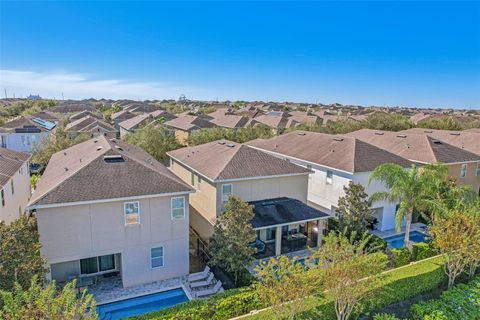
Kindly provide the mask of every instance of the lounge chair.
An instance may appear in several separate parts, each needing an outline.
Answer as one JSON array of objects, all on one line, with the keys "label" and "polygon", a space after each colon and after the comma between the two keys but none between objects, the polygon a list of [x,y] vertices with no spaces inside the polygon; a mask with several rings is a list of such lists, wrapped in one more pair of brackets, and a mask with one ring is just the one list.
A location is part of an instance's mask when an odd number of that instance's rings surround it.
[{"label": "lounge chair", "polygon": [[222,285],[221,281],[217,281],[215,285],[211,288],[209,288],[202,290],[193,292],[194,297],[198,298],[203,297],[205,297],[223,291]]},{"label": "lounge chair", "polygon": [[208,278],[209,274],[210,274],[210,270],[209,266],[206,266],[204,270],[201,272],[190,274],[188,277],[188,281],[191,282],[203,280],[207,278]]},{"label": "lounge chair", "polygon": [[212,282],[214,279],[214,274],[212,273],[210,273],[207,279],[202,281],[200,281],[190,282],[190,288],[196,288],[205,286],[209,286]]}]

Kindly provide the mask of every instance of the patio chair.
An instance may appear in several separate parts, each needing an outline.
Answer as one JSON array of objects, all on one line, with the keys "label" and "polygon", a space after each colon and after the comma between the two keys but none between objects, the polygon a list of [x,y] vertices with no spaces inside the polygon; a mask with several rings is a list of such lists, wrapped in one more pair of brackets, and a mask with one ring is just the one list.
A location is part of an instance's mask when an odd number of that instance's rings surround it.
[{"label": "patio chair", "polygon": [[209,296],[219,292],[223,291],[222,285],[221,281],[217,281],[213,287],[211,288],[206,288],[206,289],[194,292],[193,293],[194,297],[198,298],[203,297]]},{"label": "patio chair", "polygon": [[204,279],[208,278],[208,277],[210,273],[210,269],[208,265],[207,265],[203,271],[201,272],[190,274],[188,277],[188,282],[192,282],[204,280]]},{"label": "patio chair", "polygon": [[212,273],[210,273],[207,279],[202,281],[191,282],[190,285],[191,288],[197,288],[205,286],[209,286],[212,282],[214,279],[214,274]]}]

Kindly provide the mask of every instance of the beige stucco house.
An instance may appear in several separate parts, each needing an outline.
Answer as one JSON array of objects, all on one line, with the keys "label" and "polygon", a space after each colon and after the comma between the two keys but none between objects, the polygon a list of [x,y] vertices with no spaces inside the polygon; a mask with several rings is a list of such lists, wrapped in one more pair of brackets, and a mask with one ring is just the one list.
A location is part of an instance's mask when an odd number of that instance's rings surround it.
[{"label": "beige stucco house", "polygon": [[203,241],[207,242],[212,235],[216,218],[221,214],[230,195],[238,196],[253,205],[255,217],[252,221],[253,228],[257,231],[258,240],[266,245],[266,255],[276,255],[294,250],[303,249],[307,246],[317,246],[321,240],[322,220],[326,219],[328,215],[307,205],[308,177],[311,171],[242,144],[222,140],[192,147],[188,147],[169,152],[171,171],[198,191],[190,196],[190,225]]},{"label": "beige stucco house", "polygon": [[45,258],[50,269],[49,278],[59,281],[66,281],[78,277],[82,278],[107,277],[115,274],[120,276],[124,287],[183,276],[189,273],[189,195],[193,190],[143,150],[120,141],[101,136],[79,144],[53,155],[29,203],[29,210],[35,212],[42,246],[41,253]]}]

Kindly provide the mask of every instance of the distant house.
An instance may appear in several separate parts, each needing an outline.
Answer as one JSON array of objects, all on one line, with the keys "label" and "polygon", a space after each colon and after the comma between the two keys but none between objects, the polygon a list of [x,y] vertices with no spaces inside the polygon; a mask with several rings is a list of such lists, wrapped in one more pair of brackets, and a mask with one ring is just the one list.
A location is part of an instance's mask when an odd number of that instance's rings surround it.
[{"label": "distant house", "polygon": [[193,147],[188,147],[168,152],[170,159],[170,170],[198,191],[190,196],[190,225],[203,242],[208,242],[213,233],[215,221],[225,209],[225,204],[231,195],[238,196],[253,205],[254,217],[251,223],[257,234],[258,241],[265,244],[266,250],[262,254],[266,256],[276,255],[317,246],[321,243],[321,235],[324,219],[330,217],[325,213],[307,205],[308,183],[311,171],[248,146],[228,141],[220,140]]},{"label": "distant house", "polygon": [[211,128],[216,126],[211,122],[210,123],[210,118],[203,116],[183,115],[179,115],[177,118],[167,121],[163,124],[167,127],[165,128],[172,130],[174,133],[176,138],[179,143],[185,144],[191,132],[204,128]]},{"label": "distant house", "polygon": [[0,220],[9,223],[18,218],[21,213],[23,213],[30,198],[30,181],[29,164],[30,154],[9,150],[4,148],[0,148]]},{"label": "distant house", "polygon": [[133,113],[133,111],[132,110],[124,109],[120,111],[112,114],[110,117],[111,121],[113,122],[116,129],[119,130],[119,124],[124,121],[135,117],[138,114]]},{"label": "distant house", "polygon": [[210,122],[219,127],[229,128],[231,129],[238,128],[242,128],[246,126],[247,124],[251,124],[255,123],[254,119],[253,121],[247,117],[231,114],[224,114],[226,115],[216,117],[211,120],[210,121]]},{"label": "distant house", "polygon": [[69,117],[69,121],[72,122],[79,119],[89,116],[99,119],[103,119],[103,116],[100,114],[96,112],[88,110],[84,110],[74,114]]},{"label": "distant house", "polygon": [[176,118],[176,117],[162,110],[159,110],[139,115],[119,123],[120,135],[121,138],[124,138],[128,133],[132,133],[141,128],[155,122],[155,120],[161,119],[165,122]]},{"label": "distant house", "polygon": [[30,116],[22,116],[6,123],[0,127],[0,133],[1,147],[16,151],[25,152],[32,152],[33,148],[40,145],[45,139],[48,139],[49,135],[53,132],[57,124],[43,119]]},{"label": "distant house", "polygon": [[83,133],[87,133],[94,137],[107,134],[110,137],[116,137],[117,131],[114,127],[104,121],[92,116],[88,115],[82,118],[81,118],[69,123],[65,126],[65,130],[72,139],[79,135]]},{"label": "distant house", "polygon": [[274,131],[279,132],[287,128],[295,127],[294,126],[299,123],[295,119],[290,117],[287,113],[280,111],[270,111],[264,114],[258,115],[253,119],[258,123],[265,125],[273,129]]},{"label": "distant house", "polygon": [[[411,162],[402,157],[355,138],[346,136],[325,134],[312,132],[297,131],[278,136],[270,139],[259,139],[248,142],[249,145],[255,148],[304,167],[315,172],[308,179],[308,203],[319,208],[332,215],[336,214],[339,198],[345,194],[343,189],[350,181],[362,184],[370,195],[377,191],[387,191],[380,183],[375,182],[368,186],[368,179],[372,171],[379,165],[385,163],[395,163],[407,168],[411,167]],[[372,204],[377,222],[375,228],[381,230],[387,230],[395,227],[395,216],[397,203],[390,203],[383,200]]]},{"label": "distant house", "polygon": [[89,279],[104,276],[103,281],[120,279],[124,288],[176,277],[185,277],[189,272],[189,194],[194,190],[144,151],[119,140],[99,136],[64,150],[53,155],[31,198],[28,210],[35,212],[42,247],[41,252],[50,270],[48,278],[62,282],[78,277]]},{"label": "distant house", "polygon": [[320,125],[322,124],[322,118],[310,112],[296,111],[292,111],[287,114],[289,114],[289,118],[299,124]]}]

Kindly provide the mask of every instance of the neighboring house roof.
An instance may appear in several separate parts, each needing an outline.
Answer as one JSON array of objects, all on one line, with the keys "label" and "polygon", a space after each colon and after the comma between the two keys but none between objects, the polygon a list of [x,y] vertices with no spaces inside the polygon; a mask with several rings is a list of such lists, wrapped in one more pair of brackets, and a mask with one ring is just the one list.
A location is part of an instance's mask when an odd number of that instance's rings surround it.
[{"label": "neighboring house roof", "polygon": [[7,183],[30,157],[31,155],[27,153],[10,150],[4,148],[0,148],[0,187],[2,187],[7,184]]},{"label": "neighboring house roof", "polygon": [[5,123],[4,125],[0,127],[0,133],[26,133],[28,132],[33,133],[48,132],[52,130],[56,125],[50,121],[46,121],[40,118],[35,118],[31,116],[22,116],[20,117]]},{"label": "neighboring house roof", "polygon": [[219,109],[207,114],[207,116],[213,118],[217,118],[225,116],[226,114],[230,113],[230,109],[226,108],[221,108],[223,109]]},{"label": "neighboring house roof", "polygon": [[[399,133],[412,134],[420,134],[427,135],[434,138],[454,146],[460,149],[468,151],[477,155],[480,155],[480,129],[476,129],[461,131],[438,130],[419,128],[413,128],[406,130],[402,131]],[[477,133],[475,130],[479,130]]]},{"label": "neighboring house roof", "polygon": [[414,124],[416,124],[421,121],[430,117],[432,115],[422,112],[415,114],[409,118]]},{"label": "neighboring house roof", "polygon": [[136,116],[137,115],[130,111],[132,110],[124,109],[120,111],[112,114],[111,113],[110,119],[113,120],[120,119],[124,119],[124,120],[132,118]]},{"label": "neighboring house roof", "polygon": [[41,111],[29,116],[32,118],[38,118],[51,122],[55,123],[60,121],[61,117],[60,115],[53,112],[47,111]]},{"label": "neighboring house roof", "polygon": [[104,136],[98,136],[54,154],[51,158],[47,167],[32,196],[29,206],[50,205],[54,204],[113,199],[175,193],[189,192],[193,190],[164,166],[143,150],[116,139],[109,139]]},{"label": "neighboring house roof", "polygon": [[247,106],[242,108],[241,108],[236,111],[235,114],[248,117],[250,118],[254,118],[256,116],[260,113],[260,109],[252,106]]},{"label": "neighboring house roof", "polygon": [[181,115],[174,119],[165,122],[164,124],[168,127],[185,131],[190,131],[199,129],[204,128],[210,128],[216,126],[206,118],[201,116],[185,115]]},{"label": "neighboring house roof", "polygon": [[454,146],[441,139],[439,139],[426,135],[410,133],[396,132],[365,129],[361,129],[345,135],[356,138],[412,161],[426,163],[434,163],[439,162],[448,164],[469,161],[480,161],[480,156]]},{"label": "neighboring house roof", "polygon": [[83,101],[64,101],[59,105],[51,108],[52,111],[59,113],[73,113],[80,112],[84,110],[89,110],[94,112],[96,110],[92,103]]},{"label": "neighboring house roof", "polygon": [[176,117],[171,115],[165,111],[161,110],[158,110],[153,112],[149,113],[142,114],[126,120],[119,123],[119,126],[126,130],[133,130],[137,129],[141,126],[151,122],[162,117],[166,118],[165,119],[165,120],[169,120],[174,118]]},{"label": "neighboring house roof", "polygon": [[331,216],[312,207],[311,207],[299,200],[285,197],[270,199],[249,202],[253,207],[254,217],[251,222],[254,229],[278,225],[289,224],[301,221],[308,221],[320,219],[325,219]]},{"label": "neighboring house roof", "polygon": [[94,117],[100,119],[102,119],[102,117],[98,114],[94,112],[87,110],[83,110],[83,111],[76,113],[69,117],[69,119],[72,123],[72,121],[80,119],[86,116],[89,116]]},{"label": "neighboring house roof", "polygon": [[88,115],[84,117],[69,123],[65,127],[65,131],[74,132],[85,132],[89,131],[93,128],[97,127],[97,126],[102,128],[107,131],[112,132],[117,130],[114,127],[107,123],[97,118]]},{"label": "neighboring house roof", "polygon": [[244,127],[249,123],[250,119],[248,117],[238,116],[240,115],[224,114],[226,115],[216,117],[209,121],[212,123],[220,127],[231,128],[240,128]]},{"label": "neighboring house roof", "polygon": [[395,163],[408,168],[412,163],[399,156],[354,138],[346,136],[325,134],[321,133],[300,131],[290,132],[267,140],[261,139],[254,140],[247,143],[253,147],[286,156],[351,173],[358,172],[367,172],[372,171],[378,166],[384,163]]},{"label": "neighboring house roof", "polygon": [[463,131],[466,132],[480,133],[480,128],[473,128],[469,129]]},{"label": "neighboring house roof", "polygon": [[273,128],[289,128],[298,123],[292,119],[282,112],[278,112],[274,111],[273,112],[269,112],[266,114],[259,115],[254,118],[255,121]]},{"label": "neighboring house roof", "polygon": [[309,170],[245,145],[223,140],[220,140],[196,146],[181,148],[167,153],[170,157],[194,170],[202,175],[212,181],[261,177],[284,175],[301,174],[309,174]]},{"label": "neighboring house roof", "polygon": [[303,123],[314,124],[321,123],[321,118],[318,116],[314,114],[309,112],[296,111],[292,111],[290,112],[289,113],[290,117],[288,118],[298,123]]}]

